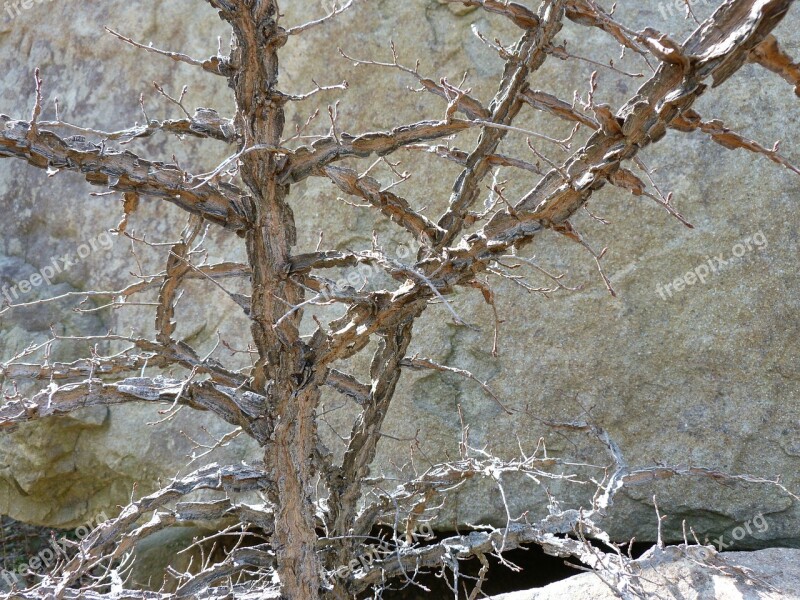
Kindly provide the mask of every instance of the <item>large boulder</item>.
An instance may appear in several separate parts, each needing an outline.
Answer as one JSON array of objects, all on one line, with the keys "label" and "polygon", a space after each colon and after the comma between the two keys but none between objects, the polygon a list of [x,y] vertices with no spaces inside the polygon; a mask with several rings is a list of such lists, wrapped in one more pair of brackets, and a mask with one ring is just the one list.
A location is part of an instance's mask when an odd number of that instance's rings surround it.
[{"label": "large boulder", "polygon": [[[674,133],[641,155],[661,189],[674,191],[675,205],[695,226],[688,230],[653,202],[607,187],[592,200],[591,211],[611,223],[603,225],[583,212],[574,223],[596,249],[609,247],[602,265],[618,295],[611,298],[586,250],[555,234],[542,235],[524,254],[577,290],[532,295],[507,280],[492,281],[501,318],[498,358],[492,358],[493,316],[479,293],[461,293],[452,301],[456,311],[480,330],[456,326],[443,306],[432,306],[419,323],[411,351],[471,372],[518,412],[508,417],[473,382],[453,374],[411,373],[400,384],[376,461],[376,471],[392,474],[409,459],[415,436],[428,460],[457,456],[463,423],[470,425],[470,443],[506,458],[533,451],[543,437],[549,455],[605,467],[611,462],[596,438],[553,431],[543,420],[590,421],[608,431],[632,467],[666,463],[781,479],[788,490],[800,489],[800,416],[798,400],[798,176],[758,155],[725,150],[703,135]],[[44,82],[45,118],[52,118],[55,96],[64,121],[109,131],[141,121],[140,92],[149,118],[180,118],[180,110],[153,90],[153,80],[174,96],[189,84],[183,104],[232,114],[232,99],[224,79],[137,50],[102,32],[105,25],[145,43],[203,58],[216,52],[218,36],[225,46],[230,33],[208,5],[198,0],[107,1],[89,6],[66,1],[33,4],[0,24],[0,111],[18,119],[29,116],[34,99],[33,70],[39,66]],[[442,115],[446,105],[440,99],[407,90],[416,83],[398,70],[355,65],[338,54],[337,46],[355,58],[387,59],[392,38],[405,65],[418,59],[423,74],[458,81],[465,71],[474,94],[487,102],[502,71],[502,62],[470,30],[511,41],[518,33],[482,11],[454,11],[434,0],[373,0],[289,43],[283,51],[282,86],[291,94],[347,79],[350,86],[339,107],[340,127],[354,133]],[[133,484],[142,494],[186,469],[196,441],[209,446],[229,430],[209,416],[184,410],[168,421],[152,407],[129,406],[30,425],[0,439],[0,512],[26,522],[68,527],[129,500]],[[0,284],[11,285],[118,224],[122,208],[114,196],[89,197],[90,188],[77,174],[46,175],[30,167],[0,160],[0,202],[10,218],[0,220]],[[608,524],[616,538],[656,539],[655,494],[665,519],[664,537],[680,540],[683,519],[700,534],[731,536],[736,527],[761,514],[769,526],[734,541],[739,547],[798,542],[798,507],[775,485],[701,477],[678,477],[634,488],[618,499]],[[696,108],[707,119],[717,118],[766,145],[785,138],[784,152],[799,162],[800,102],[789,85],[755,65],[747,65],[722,87],[708,91]],[[319,231],[340,248],[369,248],[373,229],[389,251],[405,252],[407,242],[379,215],[337,200],[337,189],[314,179],[292,190],[301,252],[316,247]],[[46,308],[0,316],[2,359],[48,337],[50,323],[61,333],[152,332],[152,307],[134,307],[119,311],[48,313]],[[202,350],[211,350],[219,335],[239,349],[247,344],[247,323],[237,306],[214,288],[196,285],[180,304],[178,335]],[[124,239],[116,238],[25,299],[78,290],[119,289],[138,268]],[[598,68],[601,100],[619,106],[641,83],[588,63],[550,59],[530,84],[570,100],[574,89],[585,90],[591,72]],[[417,152],[401,152],[402,168],[415,174],[401,192],[433,217],[442,211],[459,168]],[[439,515],[440,529],[476,522],[505,523],[506,514],[499,485],[479,482],[459,490]],[[176,159],[196,172],[210,171],[234,150],[221,144],[159,136],[132,144],[130,150],[159,161]],[[159,201],[144,201],[127,228],[156,242],[175,240],[186,220],[177,209]],[[692,27],[680,12],[642,2],[618,7],[619,19],[639,28],[649,24],[682,39]],[[605,62],[619,51],[599,32],[567,24],[561,34],[572,53]],[[545,511],[546,495],[530,479],[510,477],[502,482],[513,513]],[[587,505],[595,486],[547,481],[549,493],[565,506]],[[208,242],[212,259],[243,260],[243,242],[212,227]],[[259,450],[241,438],[195,462],[259,460]],[[298,23],[323,14],[330,3],[283,2],[286,23]],[[568,135],[570,126],[527,110],[519,125],[561,137]],[[328,445],[341,452],[334,430],[346,436],[351,412],[348,406],[329,413]],[[800,36],[794,11],[776,33],[787,49],[797,52]],[[536,180],[504,169],[497,179],[509,179],[506,196],[516,198]],[[160,270],[163,254],[138,245],[137,258],[147,273]],[[53,357],[85,356],[89,344],[57,343]],[[304,124],[315,101],[292,107],[288,127]],[[526,153],[524,135],[509,135],[506,151]],[[527,273],[534,288],[553,283],[531,268]],[[628,56],[617,66],[638,72],[643,64]],[[461,136],[452,143],[469,150],[475,136]],[[332,104],[339,93],[325,92],[314,100]],[[331,392],[327,410],[347,404]],[[698,17],[708,16],[711,7],[697,5]],[[584,473],[601,479],[602,469]]]},{"label": "large boulder", "polygon": [[[671,547],[644,561],[644,565],[634,567],[628,580],[641,585],[646,597],[659,598],[694,598],[706,600],[788,600],[800,598],[800,551],[796,549],[774,548],[752,552],[731,552],[718,554],[708,549],[694,547],[682,554],[678,548]],[[612,592],[607,582],[612,582],[613,578],[605,574],[585,573],[536,589],[493,596],[491,600],[560,600],[565,598],[601,600],[611,600],[621,597]]]}]

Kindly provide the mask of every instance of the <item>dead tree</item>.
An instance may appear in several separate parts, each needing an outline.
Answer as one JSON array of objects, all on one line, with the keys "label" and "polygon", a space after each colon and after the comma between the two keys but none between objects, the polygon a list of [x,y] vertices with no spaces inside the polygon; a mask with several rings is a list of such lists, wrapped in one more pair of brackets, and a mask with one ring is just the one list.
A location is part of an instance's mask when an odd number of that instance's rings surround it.
[{"label": "dead tree", "polygon": [[[280,56],[292,38],[352,7],[352,0],[321,19],[289,28],[282,23],[277,0],[207,0],[232,29],[231,53],[202,60],[145,46],[112,31],[122,41],[226,79],[235,96],[236,112],[231,119],[205,108],[178,120],[148,122],[117,133],[87,130],[59,121],[43,121],[42,81],[37,69],[35,106],[29,121],[1,116],[0,157],[20,158],[36,168],[81,173],[89,183],[123,195],[126,217],[144,196],[173,203],[190,214],[181,239],[171,248],[163,273],[113,294],[118,305],[137,293],[159,290],[153,340],[110,334],[93,341],[126,345],[125,350],[68,364],[26,363],[35,347],[1,365],[5,381],[43,381],[49,387],[27,396],[8,386],[0,413],[0,429],[90,406],[138,402],[173,403],[211,412],[257,441],[263,449],[263,464],[205,467],[133,503],[82,541],[73,559],[15,598],[163,598],[168,594],[124,589],[125,559],[139,539],[182,521],[234,517],[241,526],[257,526],[267,537],[263,544],[231,548],[225,559],[180,576],[177,597],[227,597],[346,598],[423,569],[451,569],[458,590],[458,561],[494,553],[532,543],[600,569],[618,559],[588,547],[579,536],[607,539],[597,524],[620,486],[677,474],[722,477],[704,469],[630,469],[607,434],[585,422],[559,426],[595,432],[607,447],[615,463],[590,511],[562,511],[537,524],[510,523],[508,527],[422,545],[395,540],[374,562],[343,572],[379,522],[412,522],[446,490],[472,476],[507,470],[552,476],[553,460],[536,455],[507,463],[475,452],[465,440],[461,460],[437,465],[391,491],[383,491],[369,472],[402,369],[455,369],[407,354],[415,321],[431,303],[444,304],[458,324],[465,325],[446,298],[457,288],[475,288],[492,304],[490,277],[511,277],[509,268],[527,264],[519,252],[539,234],[551,229],[592,250],[569,220],[606,183],[652,199],[688,226],[667,197],[637,174],[639,152],[662,139],[668,130],[703,131],[722,146],[755,152],[796,171],[777,149],[761,146],[696,113],[691,106],[751,60],[777,73],[800,90],[800,70],[770,33],[789,12],[793,0],[727,0],[681,44],[654,29],[632,30],[593,0],[544,0],[538,8],[501,0],[459,0],[512,21],[522,34],[509,48],[487,42],[506,62],[495,96],[486,104],[461,85],[426,78],[417,67],[401,64],[393,48],[389,63],[355,58],[374,67],[397,69],[444,102],[441,115],[380,132],[342,132],[330,107],[330,131],[308,144],[284,130],[285,105],[310,97],[289,95],[279,88]],[[309,177],[329,179],[341,192],[375,208],[420,246],[418,254],[403,263],[383,251],[377,239],[368,251],[294,253],[295,222],[290,205],[292,186]],[[636,55],[649,76],[632,97],[616,110],[594,101],[596,79],[574,103],[529,87],[529,78],[547,59],[578,60],[557,43],[564,19],[607,33],[612,44]],[[249,317],[256,358],[248,372],[236,371],[174,337],[179,289],[190,279],[219,286],[235,277],[249,281],[250,294],[228,294]],[[344,159],[377,162],[406,147],[425,151],[464,167],[453,186],[446,211],[435,221],[369,174],[345,165]],[[149,160],[114,145],[160,132],[237,143],[238,151],[209,175],[195,175],[182,166]],[[322,386],[331,386],[360,407],[341,462],[321,445],[317,429]],[[247,263],[196,264],[196,246],[208,225],[233,231],[246,245]],[[514,125],[521,112],[535,110],[575,124],[570,140],[552,140]],[[321,272],[367,264],[393,283],[380,290],[357,290],[326,278]],[[500,185],[487,183],[498,165],[541,177],[521,198],[506,198]],[[311,305],[341,304],[344,315],[327,323],[317,321],[313,336],[302,338],[299,329]],[[376,342],[368,382],[337,368]],[[530,157],[503,154],[503,140],[520,135],[529,137]],[[468,151],[438,143],[466,130],[475,132],[478,142]],[[183,378],[133,376],[143,367],[183,369]],[[200,488],[225,492],[217,502],[186,502],[181,499]],[[262,491],[268,501],[260,507],[235,501],[235,493]],[[496,202],[485,210],[476,210],[488,185]],[[567,154],[553,159],[539,141]],[[585,142],[576,144],[578,131],[588,131]],[[478,596],[482,578],[468,597]],[[602,254],[592,251],[599,270]]]}]

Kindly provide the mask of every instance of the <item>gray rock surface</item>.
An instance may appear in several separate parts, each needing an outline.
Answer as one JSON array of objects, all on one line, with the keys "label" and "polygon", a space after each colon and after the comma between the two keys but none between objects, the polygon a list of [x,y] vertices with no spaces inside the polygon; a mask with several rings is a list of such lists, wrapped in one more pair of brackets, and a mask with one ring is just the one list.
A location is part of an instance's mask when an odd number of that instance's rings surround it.
[{"label": "gray rock surface", "polygon": [[[453,325],[444,307],[433,306],[420,322],[412,351],[472,372],[490,385],[505,403],[528,411],[508,418],[471,382],[450,375],[410,374],[401,382],[377,461],[377,470],[389,473],[411,457],[408,440],[417,435],[428,457],[456,456],[461,435],[458,405],[471,429],[471,443],[507,457],[532,451],[543,437],[549,453],[606,467],[610,461],[596,440],[549,431],[541,419],[590,419],[610,432],[633,467],[661,463],[700,466],[770,478],[779,476],[790,490],[800,489],[798,218],[799,177],[758,156],[724,150],[701,135],[672,134],[642,156],[662,188],[675,192],[675,205],[696,227],[687,230],[655,204],[606,187],[592,202],[592,211],[611,222],[606,227],[584,214],[574,222],[596,248],[609,247],[604,266],[619,296],[610,298],[587,252],[555,234],[541,236],[524,254],[581,290],[543,298],[502,281],[493,282],[502,319],[499,358],[491,358],[492,315],[478,293],[460,293],[453,305],[468,321],[483,324],[479,332]],[[206,58],[230,35],[212,9],[197,0],[83,3],[62,0],[30,7],[12,20],[0,21],[0,113],[27,118],[33,102],[33,68],[41,67],[49,119],[56,96],[64,120],[109,131],[141,120],[139,93],[151,118],[178,118],[181,113],[152,90],[153,80],[175,95],[187,84],[186,107],[209,106],[231,115],[231,99],[223,79],[134,50],[101,31],[107,25],[140,41]],[[182,411],[171,421],[142,427],[164,418],[151,407],[126,407],[67,421],[39,423],[0,438],[0,511],[22,521],[65,527],[80,523],[83,516],[127,502],[133,483],[142,494],[184,469],[194,439],[208,444],[228,430],[207,416]],[[406,91],[414,82],[396,71],[354,66],[338,55],[337,45],[353,56],[386,59],[391,37],[407,65],[420,58],[423,74],[459,80],[465,70],[476,97],[490,99],[503,64],[470,32],[470,26],[509,42],[517,33],[479,11],[459,16],[435,0],[375,0],[286,46],[282,84],[292,94],[347,79],[351,86],[340,106],[342,128],[353,133],[441,115],[445,105],[438,99]],[[617,538],[655,539],[653,495],[657,494],[667,538],[679,539],[683,519],[701,535],[723,536],[737,548],[799,541],[798,507],[774,486],[678,478],[635,488],[618,500],[609,525]],[[72,173],[48,178],[32,168],[3,159],[0,168],[0,283],[13,282],[116,225],[122,212],[115,197],[89,197],[89,185]],[[799,163],[800,104],[790,85],[750,64],[720,89],[712,90],[696,107],[706,119],[716,118],[767,145],[784,138],[784,151]],[[342,248],[367,248],[374,228],[388,250],[405,242],[374,212],[337,202],[337,191],[320,180],[294,188],[300,252],[314,248],[321,228]],[[152,330],[153,315],[145,308],[63,315],[45,309],[0,316],[0,353],[3,358],[47,337],[51,322],[59,333],[125,331],[146,335]],[[247,325],[236,306],[216,290],[201,287],[180,306],[178,335],[202,349],[212,348],[218,332],[235,347],[245,346]],[[117,237],[111,248],[93,253],[57,279],[56,284],[31,293],[45,297],[71,290],[118,289],[130,281],[130,246]],[[458,168],[406,151],[403,168],[416,174],[401,192],[430,216],[441,213]],[[498,485],[478,483],[462,489],[439,517],[443,530],[468,522],[505,522]],[[196,172],[212,170],[233,148],[157,135],[130,148],[148,157],[191,164]],[[185,220],[174,207],[146,199],[128,228],[155,241],[175,240]],[[530,84],[570,100],[574,88],[585,89],[593,64],[550,60]],[[649,2],[619,6],[618,17],[636,27],[652,24],[681,38],[691,29],[680,14]],[[718,255],[729,260],[747,238],[751,248],[706,280],[662,298],[657,290]],[[619,54],[611,45],[600,58],[593,48],[605,41],[602,34],[567,25],[562,33],[573,53],[605,61]],[[529,480],[503,481],[514,511],[544,511],[544,493]],[[624,101],[640,84],[601,70],[599,95],[614,106]],[[551,481],[548,489],[563,505],[587,504],[595,486]],[[211,228],[211,258],[243,259],[241,240]],[[287,24],[324,14],[326,2],[284,2]],[[240,439],[203,460],[258,460],[258,451]],[[789,51],[797,55],[800,37],[797,6],[776,33]],[[564,138],[571,127],[529,112],[521,124]],[[761,513],[768,527],[733,541],[731,532]],[[535,182],[505,169],[509,197],[516,197]],[[349,432],[347,407],[327,416],[334,430]],[[53,351],[62,359],[87,353],[87,348],[58,343]],[[302,124],[313,109],[308,102],[288,116],[289,127]],[[157,253],[137,250],[146,271],[161,269]],[[507,151],[524,152],[524,136],[510,136]],[[468,150],[475,140],[465,135],[453,143]],[[529,271],[535,287],[551,283]],[[344,401],[332,394],[326,405],[337,408]],[[317,98],[325,105],[337,97],[328,92]],[[628,58],[621,68],[640,68]],[[697,5],[701,18],[711,9]],[[329,446],[341,449],[331,433]]]},{"label": "gray rock surface", "polygon": [[[705,554],[658,565],[643,570],[638,574],[648,597],[657,598],[711,600],[788,600],[800,598],[800,549],[771,548],[754,552],[726,552],[712,557]],[[584,573],[542,588],[493,596],[491,600],[611,600],[618,598],[596,574]]]}]

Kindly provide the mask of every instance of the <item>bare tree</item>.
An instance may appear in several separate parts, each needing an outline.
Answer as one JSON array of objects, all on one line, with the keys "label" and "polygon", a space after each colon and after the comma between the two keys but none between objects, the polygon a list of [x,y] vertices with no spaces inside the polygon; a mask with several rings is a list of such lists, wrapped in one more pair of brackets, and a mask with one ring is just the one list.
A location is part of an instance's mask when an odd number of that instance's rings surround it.
[{"label": "bare tree", "polygon": [[[537,10],[506,0],[447,0],[507,17],[522,33],[509,48],[484,40],[506,63],[494,97],[485,104],[461,84],[425,78],[417,66],[401,64],[393,46],[389,62],[347,56],[356,62],[398,70],[443,101],[443,115],[387,130],[353,134],[340,130],[334,107],[328,107],[330,130],[305,146],[304,132],[285,132],[285,105],[311,96],[291,96],[279,89],[280,53],[291,39],[353,7],[351,0],[320,19],[292,27],[283,26],[277,0],[207,0],[232,29],[231,53],[202,60],[146,46],[113,31],[121,41],[227,79],[235,97],[236,113],[230,120],[207,108],[171,121],[151,121],[117,133],[83,129],[59,120],[43,122],[42,79],[36,70],[36,101],[29,121],[1,116],[0,157],[17,157],[38,168],[82,173],[89,183],[123,195],[126,217],[144,196],[173,203],[190,214],[180,241],[171,246],[164,271],[112,294],[118,306],[134,295],[158,289],[154,338],[143,339],[117,334],[81,339],[123,346],[123,350],[64,364],[25,362],[42,348],[30,348],[1,366],[6,381],[43,381],[49,386],[31,396],[9,390],[0,411],[0,429],[90,406],[140,402],[168,403],[211,412],[253,438],[263,449],[263,463],[205,467],[131,504],[81,542],[73,559],[14,597],[161,598],[169,594],[125,589],[126,560],[138,540],[180,522],[235,517],[234,535],[256,526],[266,537],[261,544],[235,544],[220,561],[207,560],[191,573],[177,574],[177,597],[346,598],[383,585],[426,569],[449,569],[457,597],[459,562],[476,556],[484,567],[468,598],[478,598],[490,555],[534,542],[555,555],[576,557],[591,568],[624,575],[628,559],[616,552],[598,551],[584,541],[593,537],[611,544],[599,524],[615,493],[624,485],[676,475],[724,477],[705,469],[630,469],[609,435],[588,423],[552,424],[597,435],[614,462],[589,510],[556,510],[542,522],[510,521],[507,527],[421,545],[412,533],[451,487],[472,477],[513,472],[556,478],[558,460],[536,454],[505,462],[471,448],[465,433],[460,460],[433,466],[388,492],[369,471],[403,369],[432,369],[459,373],[488,388],[470,373],[407,353],[415,322],[431,303],[443,304],[457,324],[467,326],[447,299],[457,288],[475,288],[493,306],[491,275],[530,285],[511,269],[533,265],[519,252],[540,233],[552,229],[589,249],[611,294],[615,293],[601,269],[602,252],[595,252],[569,220],[607,182],[653,200],[685,225],[689,225],[649,178],[636,154],[673,131],[703,131],[722,146],[756,152],[797,172],[781,154],[701,117],[691,106],[750,60],[776,72],[800,90],[800,71],[771,34],[789,10],[793,0],[727,0],[681,44],[654,29],[632,30],[593,0],[544,0]],[[404,263],[385,252],[376,238],[370,250],[293,253],[297,233],[289,202],[293,185],[309,177],[327,178],[342,192],[374,207],[420,247],[417,255]],[[529,87],[529,77],[549,58],[578,61],[556,39],[565,19],[608,33],[610,45],[635,54],[650,76],[619,109],[595,102],[596,78],[573,103]],[[227,292],[249,317],[256,360],[244,373],[175,339],[177,298],[189,280],[219,287],[237,278],[249,282],[249,294]],[[462,166],[444,213],[434,221],[389,188],[408,177],[386,158],[401,148],[425,151]],[[184,166],[150,161],[114,145],[161,132],[237,143],[238,151],[210,174],[195,175]],[[336,462],[318,437],[321,391],[328,385],[360,407],[341,460]],[[248,263],[203,264],[200,248],[208,224],[232,231],[244,241]],[[532,109],[575,124],[572,138],[559,141],[514,125],[519,114]],[[386,276],[387,289],[355,289],[325,277],[329,270],[365,265]],[[527,194],[512,200],[490,176],[499,165],[541,177]],[[341,368],[359,354],[374,347],[368,382]],[[508,135],[527,135],[530,157],[505,155],[500,145]],[[479,140],[469,152],[447,145],[428,145],[466,131],[476,131]],[[144,366],[183,369],[183,378],[132,376]],[[308,309],[329,303],[343,307],[342,316],[323,323]],[[187,502],[182,498],[201,489],[224,492],[217,502]],[[268,501],[258,507],[234,499],[245,491],[263,491]],[[380,522],[394,525],[395,535],[386,542],[369,537]],[[388,186],[369,174],[380,162],[395,174]],[[367,543],[374,553],[368,562],[353,564]],[[314,317],[313,335],[301,336],[301,323]],[[478,206],[488,186],[494,204]],[[633,598],[631,582],[617,587]]]}]

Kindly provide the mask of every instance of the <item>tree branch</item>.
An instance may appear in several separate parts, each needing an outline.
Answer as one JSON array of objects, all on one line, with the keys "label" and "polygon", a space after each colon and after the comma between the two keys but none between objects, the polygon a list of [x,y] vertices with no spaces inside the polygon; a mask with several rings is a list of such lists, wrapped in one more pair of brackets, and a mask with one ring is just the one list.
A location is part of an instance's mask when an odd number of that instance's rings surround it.
[{"label": "tree branch", "polygon": [[393,222],[397,223],[403,227],[417,239],[435,239],[439,233],[437,226],[427,218],[413,210],[408,201],[390,192],[381,190],[380,183],[372,177],[359,175],[354,169],[336,166],[325,166],[322,171],[339,189],[348,194],[362,198],[378,209]]},{"label": "tree branch", "polygon": [[373,132],[355,136],[342,132],[338,138],[331,136],[318,140],[309,147],[303,147],[297,150],[289,157],[280,175],[281,181],[291,183],[301,181],[315,172],[321,172],[322,167],[347,157],[367,157],[373,155],[384,156],[404,146],[416,143],[450,136],[475,126],[471,121],[455,120],[448,121],[425,121],[395,128],[388,132]]},{"label": "tree branch", "polygon": [[28,399],[13,399],[0,406],[0,431],[14,430],[20,424],[52,416],[65,415],[90,406],[109,406],[133,402],[145,402],[174,405],[184,405],[197,410],[212,412],[230,424],[241,427],[253,437],[259,438],[253,427],[267,417],[268,399],[251,392],[245,392],[207,382],[190,382],[159,377],[153,378],[135,377],[112,383],[105,383],[98,379],[60,385],[53,382],[45,389]]},{"label": "tree branch", "polygon": [[181,208],[242,235],[248,229],[251,216],[250,200],[235,185],[224,183],[212,184],[190,175],[173,166],[147,161],[132,153],[108,150],[77,137],[63,139],[50,131],[42,130],[32,137],[31,123],[24,121],[15,121],[4,115],[0,115],[0,158],[18,157],[38,168],[81,172],[89,183],[120,192],[135,192],[143,196],[160,198],[177,205]]},{"label": "tree branch", "polygon": [[[517,44],[512,57],[507,62],[500,87],[489,107],[491,115],[488,122],[509,127],[523,105],[518,96],[528,85],[528,76],[542,66],[547,56],[546,50],[562,26],[564,0],[549,0],[543,3],[537,22],[537,27],[526,32]],[[480,190],[479,184],[491,169],[491,164],[485,157],[496,152],[497,148],[507,133],[507,129],[484,126],[479,143],[467,159],[467,166],[458,178],[449,202],[449,208],[437,223],[446,233],[435,238],[436,248],[440,249],[450,244],[462,231],[465,216],[478,197]]]},{"label": "tree branch", "polygon": [[791,57],[781,48],[776,37],[770,34],[765,40],[753,48],[749,56],[748,60],[758,64],[772,72],[778,74],[786,81],[795,86],[795,94],[800,96],[800,63],[793,61]]}]

